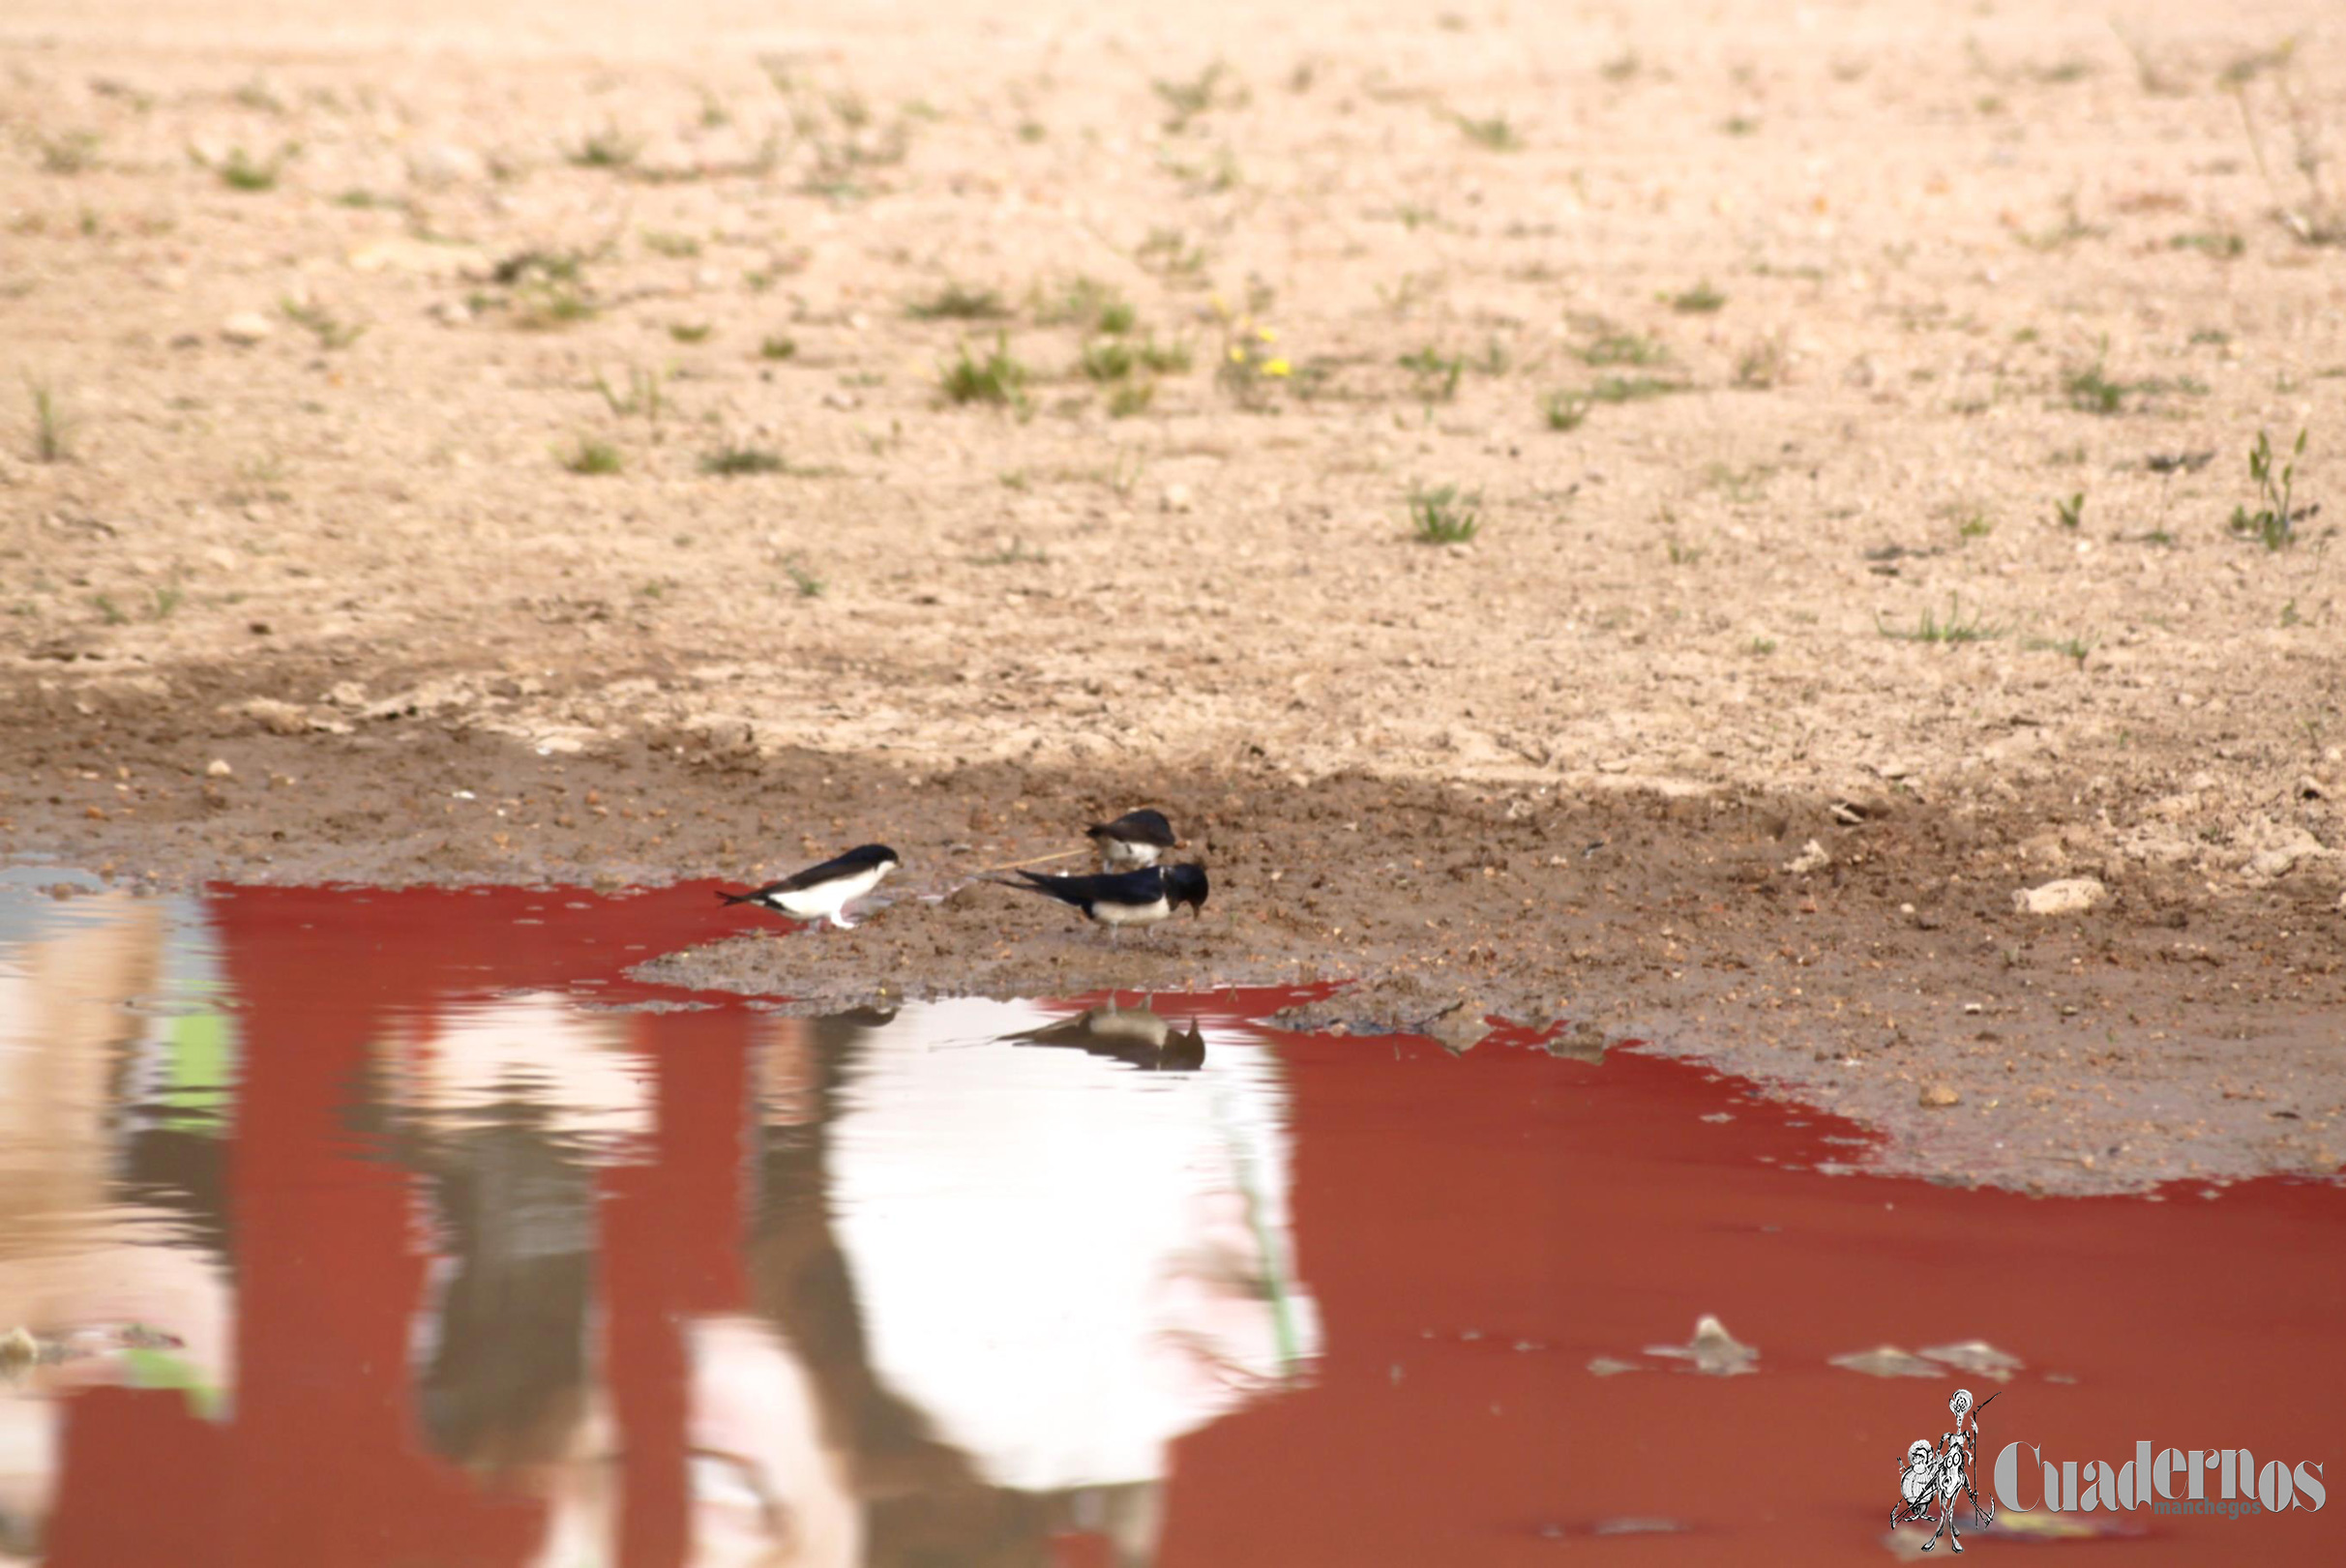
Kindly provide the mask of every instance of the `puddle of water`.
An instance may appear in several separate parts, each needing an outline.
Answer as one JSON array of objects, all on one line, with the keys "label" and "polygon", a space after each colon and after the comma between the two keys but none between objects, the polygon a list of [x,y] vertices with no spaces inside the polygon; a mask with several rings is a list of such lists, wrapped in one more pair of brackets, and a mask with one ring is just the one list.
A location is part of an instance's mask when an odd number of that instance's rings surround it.
[{"label": "puddle of water", "polygon": [[[1760,1103],[1737,1081],[1622,1050],[1596,1064],[1497,1044],[1457,1059],[1419,1040],[1284,1037],[1250,1025],[1275,994],[956,1003],[817,1021],[632,985],[620,972],[641,956],[739,928],[697,890],[609,900],[573,893],[223,890],[201,900],[52,899],[0,884],[0,1553],[66,1564],[683,1564],[688,1562],[1380,1563],[1895,1560],[1885,1528],[1908,1441],[1940,1435],[1957,1382],[1988,1395],[1985,1452],[2018,1437],[2058,1462],[2222,1444],[2319,1465],[2334,1442],[2346,1302],[2346,1194],[2284,1180],[2133,1198],[2040,1200],[1859,1175],[1865,1140],[1835,1118]],[[2330,1562],[2344,1518],[2155,1518],[2146,1508],[2057,1544],[2063,1560]],[[1971,1534],[1992,1555],[2024,1538]]]}]

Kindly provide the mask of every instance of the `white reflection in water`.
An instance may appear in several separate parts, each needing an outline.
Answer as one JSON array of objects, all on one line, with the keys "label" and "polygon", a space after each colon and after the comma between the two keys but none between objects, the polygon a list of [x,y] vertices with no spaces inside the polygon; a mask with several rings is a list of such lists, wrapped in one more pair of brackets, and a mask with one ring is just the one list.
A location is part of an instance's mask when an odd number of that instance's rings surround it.
[{"label": "white reflection in water", "polygon": [[591,1149],[601,1158],[623,1158],[650,1133],[653,1113],[648,1064],[630,1047],[625,1016],[581,1012],[555,994],[524,993],[458,1008],[437,1019],[396,1020],[377,1050],[385,1064],[390,1103],[411,1127],[445,1133],[510,1119],[522,1107],[532,1108],[534,1125],[547,1135]]},{"label": "white reflection in water", "polygon": [[[754,1181],[737,1307],[683,1316],[690,1531],[696,1564],[893,1560],[927,1544],[1004,1534],[1035,1541],[1079,1522],[1108,1528],[1126,1562],[1150,1555],[1169,1442],[1292,1376],[1317,1352],[1317,1323],[1290,1264],[1286,1109],[1274,1057],[1241,1030],[1203,1030],[1131,1007],[1080,1014],[1027,1003],[962,1001],[822,1021],[760,1020],[744,1077],[755,1104],[741,1108]],[[413,1349],[428,1429],[447,1457],[539,1488],[552,1510],[542,1562],[592,1562],[612,1537],[624,1482],[612,1459],[631,1439],[588,1312],[594,1170],[647,1163],[663,1106],[629,1020],[523,996],[454,1011],[386,1049],[391,1096],[419,1140],[405,1155],[429,1176],[442,1264]],[[694,1125],[694,1137],[728,1138],[728,1127]]]},{"label": "white reflection in water", "polygon": [[[221,1173],[236,1138],[327,1139],[409,1189],[414,1224],[398,1245],[427,1257],[426,1285],[406,1313],[405,1408],[385,1412],[446,1464],[546,1505],[537,1561],[565,1568],[612,1561],[648,1453],[673,1458],[693,1563],[854,1563],[1029,1555],[1069,1528],[1104,1532],[1123,1564],[1152,1556],[1171,1442],[1301,1374],[1318,1351],[1318,1323],[1292,1263],[1287,1106],[1276,1057],[1249,1033],[1130,1005],[1089,1010],[968,1000],[828,1020],[738,1017],[703,1035],[528,991],[384,1014],[337,1128],[275,1130],[237,1124],[238,1030],[199,905],[99,897],[65,905],[0,896],[0,1333],[24,1323],[57,1346],[109,1325],[151,1324],[176,1343],[61,1355],[0,1392],[0,1559],[36,1554],[56,1494],[63,1401],[99,1381],[178,1386],[206,1419],[235,1420],[233,1225]],[[680,1432],[644,1429],[646,1377],[682,1407]],[[337,1248],[389,1242],[321,1236],[315,1267],[332,1270]],[[692,1156],[716,1149],[716,1186]]]},{"label": "white reflection in water", "polygon": [[1277,1380],[1315,1345],[1308,1304],[1287,1281],[1285,1107],[1271,1052],[1235,1032],[1216,1034],[1196,1072],[1147,1075],[1077,1050],[1039,1049],[1004,1038],[1047,1030],[1064,1017],[1033,1004],[961,1000],[910,1010],[873,1036],[848,1082],[832,1139],[832,1194],[878,1373],[1000,1486],[1034,1492],[1154,1479],[1165,1473],[1164,1446]]},{"label": "white reflection in water", "polygon": [[[180,1387],[199,1408],[217,1412],[231,1382],[233,1301],[223,1258],[193,1242],[208,1228],[182,1204],[168,1175],[215,1152],[235,1043],[229,1021],[204,1003],[218,1001],[218,960],[193,905],[101,895],[62,905],[14,893],[0,900],[0,1334],[21,1329],[38,1343],[38,1360],[0,1387],[0,1558],[37,1553],[56,1482],[58,1400],[81,1388],[115,1382]],[[168,1325],[152,1345],[130,1325]]]}]

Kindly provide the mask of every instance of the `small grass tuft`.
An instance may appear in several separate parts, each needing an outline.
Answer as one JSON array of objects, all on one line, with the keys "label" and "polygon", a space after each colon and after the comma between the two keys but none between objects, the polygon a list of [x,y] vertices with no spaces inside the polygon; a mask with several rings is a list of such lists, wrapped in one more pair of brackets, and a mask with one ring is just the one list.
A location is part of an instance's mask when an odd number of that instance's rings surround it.
[{"label": "small grass tuft", "polygon": [[1134,253],[1137,264],[1161,278],[1170,287],[1202,287],[1206,280],[1207,253],[1203,246],[1192,244],[1180,229],[1169,227],[1159,227],[1151,230]]},{"label": "small grass tuft", "polygon": [[826,590],[827,583],[805,566],[797,555],[793,554],[785,558],[783,568],[800,598],[819,598]]},{"label": "small grass tuft", "polygon": [[2077,531],[2081,526],[2083,510],[2086,500],[2085,492],[2079,491],[2064,499],[2055,499],[2055,519],[2062,528]]},{"label": "small grass tuft", "polygon": [[532,248],[508,254],[495,263],[490,276],[492,282],[508,287],[534,284],[582,282],[587,256],[575,250],[549,251]]},{"label": "small grass tuft", "polygon": [[973,287],[950,281],[934,295],[906,306],[906,314],[917,320],[994,320],[1007,318],[1012,312],[996,289]]},{"label": "small grass tuft", "polygon": [[971,565],[982,567],[994,567],[1037,564],[1048,564],[1050,557],[1044,549],[1027,546],[1023,540],[1014,539],[1005,546],[995,550],[969,557]]},{"label": "small grass tuft", "polygon": [[1957,645],[1993,639],[2004,636],[2004,627],[1984,623],[1976,609],[1967,620],[1961,611],[1959,597],[1951,595],[1948,615],[1942,621],[1926,606],[1913,631],[1896,628],[1878,620],[1877,625],[1882,635],[1894,639],[1945,645]]},{"label": "small grass tuft", "polygon": [[642,149],[642,139],[625,134],[608,123],[603,129],[588,135],[565,154],[569,163],[578,167],[615,170],[625,169],[634,163]]},{"label": "small grass tuft", "polygon": [[1194,120],[1217,108],[1237,108],[1249,103],[1251,95],[1225,61],[1217,59],[1204,66],[1197,76],[1184,80],[1155,79],[1151,85],[1168,109],[1166,129],[1177,133],[1187,129]]},{"label": "small grass tuft", "polygon": [[1770,390],[1784,380],[1789,369],[1789,354],[1781,336],[1770,336],[1757,340],[1738,356],[1734,375],[1735,386],[1749,390]]},{"label": "small grass tuft", "polygon": [[627,390],[623,395],[598,370],[594,373],[593,384],[612,415],[623,418],[641,413],[649,424],[657,426],[664,407],[662,377],[659,372],[635,366],[629,366]]},{"label": "small grass tuft", "polygon": [[759,353],[761,358],[771,361],[785,361],[793,358],[799,349],[794,338],[785,335],[769,335],[760,341]]},{"label": "small grass tuft", "polygon": [[1178,340],[1160,344],[1152,334],[1141,345],[1138,351],[1139,361],[1143,368],[1160,374],[1173,374],[1189,371],[1193,363],[1192,351],[1187,342]]},{"label": "small grass tuft", "polygon": [[1447,400],[1455,396],[1466,365],[1463,355],[1443,356],[1430,345],[1397,359],[1397,364],[1411,373],[1415,380],[1417,395],[1426,401]]},{"label": "small grass tuft", "polygon": [[322,349],[333,350],[349,346],[368,331],[368,323],[343,322],[316,304],[287,298],[281,301],[281,310],[288,319],[312,332]]},{"label": "small grass tuft", "polygon": [[44,136],[39,139],[41,168],[48,174],[73,175],[85,172],[97,165],[100,138],[96,133],[86,131],[70,131],[55,136]]},{"label": "small grass tuft", "polygon": [[571,448],[555,448],[556,459],[564,469],[574,474],[584,476],[606,476],[618,474],[622,468],[622,455],[615,445],[606,441],[580,436]]},{"label": "small grass tuft", "polygon": [[2106,417],[2122,413],[2127,396],[2136,389],[2126,383],[2112,380],[2105,374],[2102,363],[2098,361],[2088,367],[2073,367],[2063,373],[2062,390],[2073,408]]},{"label": "small grass tuft", "polygon": [[1091,380],[1102,382],[1117,381],[1129,377],[1137,362],[1137,355],[1132,345],[1120,340],[1105,339],[1086,343],[1078,364],[1080,371]]},{"label": "small grass tuft", "polygon": [[1039,283],[1029,289],[1029,309],[1037,323],[1044,326],[1074,326],[1086,333],[1114,336],[1130,332],[1137,323],[1137,312],[1132,304],[1111,285],[1086,276],[1077,276],[1048,294]]},{"label": "small grass tuft", "polygon": [[1476,145],[1488,150],[1504,152],[1519,150],[1524,144],[1524,138],[1503,113],[1481,119],[1454,113],[1450,118],[1466,137]]},{"label": "small grass tuft", "polygon": [[1462,543],[1472,540],[1480,529],[1480,492],[1463,492],[1455,483],[1435,487],[1412,487],[1407,499],[1414,536],[1420,543],[1435,544]]},{"label": "small grass tuft", "polygon": [[2049,651],[2056,652],[2070,660],[2082,668],[2087,659],[2098,642],[2098,637],[2071,636],[2059,639],[2037,637],[2030,639],[2025,645],[2030,651]]},{"label": "small grass tuft", "polygon": [[2294,504],[2294,482],[2297,460],[2305,450],[2309,430],[2301,428],[2285,462],[2275,472],[2274,454],[2268,432],[2261,429],[2248,456],[2250,475],[2259,494],[2256,507],[2236,506],[2229,526],[2236,536],[2258,540],[2268,550],[2278,550],[2296,542],[2296,523],[2318,512],[2318,507],[2298,508]]},{"label": "small grass tuft", "polygon": [[787,465],[782,454],[771,449],[729,443],[702,456],[699,466],[703,473],[723,477],[735,477],[787,472]]},{"label": "small grass tuft", "polygon": [[713,324],[705,321],[698,322],[671,322],[668,330],[672,340],[681,344],[697,344],[707,340],[713,333]]},{"label": "small grass tuft", "polygon": [[516,297],[512,320],[515,326],[525,331],[553,331],[592,319],[598,313],[595,305],[581,290],[566,284],[548,284],[523,291]]},{"label": "small grass tuft", "polygon": [[1542,405],[1544,419],[1548,429],[1557,431],[1568,431],[1578,429],[1585,421],[1592,406],[1590,399],[1584,395],[1556,391],[1544,398]]},{"label": "small grass tuft", "polygon": [[1029,374],[1027,368],[1008,353],[1006,334],[998,335],[993,351],[981,358],[972,353],[966,339],[959,345],[957,360],[941,368],[940,382],[946,398],[956,404],[981,402],[1000,406],[1016,406],[1025,403],[1025,386]]},{"label": "small grass tuft", "polygon": [[1707,313],[1718,311],[1727,303],[1727,296],[1718,290],[1706,279],[1690,288],[1670,297],[1669,302],[1674,310],[1680,313]]},{"label": "small grass tuft", "polygon": [[1077,365],[1080,371],[1091,380],[1105,383],[1125,381],[1140,370],[1161,374],[1186,371],[1192,365],[1192,354],[1186,342],[1158,343],[1153,337],[1142,341],[1108,337],[1087,342]]},{"label": "small grass tuft", "polygon": [[267,114],[281,115],[286,112],[286,104],[271,88],[263,77],[256,75],[235,89],[231,95],[232,101],[244,107]]},{"label": "small grass tuft", "polygon": [[1661,397],[1685,390],[1681,384],[1647,375],[1629,376],[1611,375],[1600,378],[1590,386],[1587,396],[1594,402],[1620,403]]},{"label": "small grass tuft", "polygon": [[71,457],[71,422],[53,389],[46,382],[27,381],[33,415],[32,453],[35,460],[45,463],[63,462]]},{"label": "small grass tuft", "polygon": [[232,190],[248,192],[267,192],[276,186],[287,156],[283,151],[266,161],[256,160],[242,147],[236,147],[216,167],[216,172],[223,183]]},{"label": "small grass tuft", "polygon": [[2245,251],[2245,240],[2241,234],[2227,231],[2181,233],[2171,239],[2170,248],[2176,250],[2191,250],[2212,258],[2227,260],[2240,257]]},{"label": "small grass tuft", "polygon": [[1670,357],[1666,348],[1657,339],[1645,335],[1621,332],[1604,332],[1577,351],[1583,362],[1592,367],[1623,365],[1642,367],[1655,366],[1667,363]]}]

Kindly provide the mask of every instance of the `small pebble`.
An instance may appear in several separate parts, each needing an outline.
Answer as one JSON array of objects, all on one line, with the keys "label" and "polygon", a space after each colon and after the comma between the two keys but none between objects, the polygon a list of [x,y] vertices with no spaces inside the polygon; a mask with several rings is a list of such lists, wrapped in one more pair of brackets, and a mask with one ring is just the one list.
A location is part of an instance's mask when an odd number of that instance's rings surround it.
[{"label": "small pebble", "polygon": [[2016,890],[2012,896],[2015,911],[2040,915],[2061,915],[2090,910],[2108,897],[2108,888],[2096,878],[2085,877],[2052,881],[2032,889]]}]

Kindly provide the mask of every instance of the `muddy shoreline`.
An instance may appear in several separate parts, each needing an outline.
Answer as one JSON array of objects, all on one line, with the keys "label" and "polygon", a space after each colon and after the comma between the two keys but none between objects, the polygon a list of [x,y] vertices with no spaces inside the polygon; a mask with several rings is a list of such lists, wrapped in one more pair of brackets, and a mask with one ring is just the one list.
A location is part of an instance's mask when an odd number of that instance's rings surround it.
[{"label": "muddy shoreline", "polygon": [[[767,757],[666,737],[552,755],[452,720],[384,719],[346,734],[281,728],[181,679],[175,701],[118,692],[101,712],[16,704],[0,736],[17,781],[0,801],[0,858],[87,869],[131,888],[205,882],[562,883],[609,889],[776,875],[849,843],[880,838],[904,853],[906,868],[855,931],[785,932],[745,915],[743,935],[655,960],[638,973],[680,986],[788,997],[793,1010],[828,1011],[895,998],[1341,983],[1332,996],[1279,1020],[1297,1028],[1420,1032],[1470,1049],[1484,1017],[1559,1029],[1554,1049],[1587,1054],[1626,1039],[1706,1061],[1883,1130],[1886,1168],[2045,1191],[2129,1191],[2168,1179],[2337,1170],[2346,1071],[2335,1046],[2346,991],[2335,882],[2325,862],[2253,890],[2093,856],[2064,858],[2059,875],[2100,877],[2110,896],[2081,914],[2028,915],[2012,896],[2054,875],[2040,843],[2062,802],[1962,817],[1888,791],[1860,800],[1446,784],[1343,774],[1300,782],[1275,769],[923,768],[883,758],[798,752]],[[1048,903],[972,879],[987,869],[1080,847],[1082,823],[1145,801],[1165,808],[1216,878],[1207,913],[1114,943]]]}]

